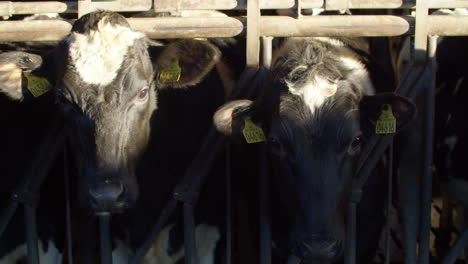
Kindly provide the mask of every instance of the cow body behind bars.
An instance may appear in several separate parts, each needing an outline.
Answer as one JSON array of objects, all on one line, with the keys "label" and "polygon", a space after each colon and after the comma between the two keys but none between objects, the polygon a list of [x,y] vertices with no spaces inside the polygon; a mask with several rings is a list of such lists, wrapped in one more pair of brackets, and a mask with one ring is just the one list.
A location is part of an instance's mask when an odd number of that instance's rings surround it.
[{"label": "cow body behind bars", "polygon": [[[345,238],[345,214],[360,152],[368,139],[374,132],[376,120],[385,107],[391,106],[399,129],[413,117],[416,107],[406,99],[392,94],[373,95],[374,90],[364,59],[359,54],[367,51],[359,40],[324,38],[292,38],[286,40],[274,54],[271,72],[261,69],[253,80],[239,81],[251,87],[258,85],[263,89],[263,95],[256,101],[243,100],[230,102],[218,110],[214,119],[219,130],[233,137],[241,137],[247,118],[261,128],[266,135],[272,171],[271,180],[271,217],[275,262],[284,262],[288,256],[294,256],[306,263],[333,263],[342,261]],[[370,263],[373,251],[377,246],[384,219],[383,211],[386,191],[386,182],[381,163],[364,186],[362,200],[358,206],[357,233],[358,263]]]},{"label": "cow body behind bars", "polygon": [[[173,188],[176,181],[174,174],[167,174],[167,170],[161,169],[154,173],[140,173],[144,184],[152,183],[154,187],[146,186],[140,197],[136,172],[150,139],[150,133],[156,134],[171,122],[184,122],[176,119],[153,116],[153,112],[162,104],[164,90],[171,88],[181,88],[197,84],[210,72],[220,55],[217,48],[205,41],[183,40],[162,46],[146,38],[144,34],[131,30],[126,19],[116,13],[101,11],[86,15],[75,22],[70,35],[45,57],[41,66],[33,74],[49,80],[52,97],[58,102],[57,113],[64,114],[70,139],[74,172],[72,179],[72,203],[84,210],[75,219],[91,222],[90,213],[105,212],[118,213],[126,211],[130,216],[116,222],[117,230],[122,231],[121,241],[128,240],[142,242],[134,236],[146,236],[149,226],[162,209],[153,203],[164,203]],[[28,83],[22,74],[24,70],[14,61],[4,61],[0,91],[12,99],[26,102],[32,97],[27,88]],[[155,245],[155,252],[148,257],[150,262],[162,256],[163,263],[173,263],[184,255],[179,250],[182,244],[169,244],[170,225],[163,232]],[[206,225],[197,226],[197,234],[209,240],[204,249],[208,254],[199,253],[203,264],[214,261],[210,257],[219,238],[219,231]],[[88,238],[95,230],[79,222],[78,237]],[[173,74],[169,79],[161,77],[163,70],[179,67],[180,74]],[[144,226],[134,222],[135,216],[146,216],[148,222]],[[82,263],[88,263],[93,257],[92,248],[83,256]],[[194,147],[174,144],[162,149],[177,152],[176,147]],[[141,200],[147,201],[142,206],[135,206]],[[91,241],[82,241],[81,246],[86,246]],[[173,142],[186,142],[174,138]],[[158,163],[150,158],[146,162]],[[203,133],[198,125],[198,134]],[[169,106],[176,107],[177,101]],[[154,188],[164,190],[159,193]]]}]

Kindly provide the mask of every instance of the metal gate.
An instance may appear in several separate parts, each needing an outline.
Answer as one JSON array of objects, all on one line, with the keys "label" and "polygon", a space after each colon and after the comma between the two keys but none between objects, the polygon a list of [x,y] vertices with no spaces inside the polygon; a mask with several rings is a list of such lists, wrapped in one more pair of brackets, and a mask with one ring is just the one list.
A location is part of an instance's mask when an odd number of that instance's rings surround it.
[{"label": "metal gate", "polygon": [[[106,9],[118,12],[146,11],[152,8],[158,12],[174,12],[184,10],[246,10],[246,16],[232,17],[177,17],[127,18],[132,28],[145,33],[151,38],[191,38],[246,37],[247,45],[247,66],[256,67],[260,65],[260,54],[262,50],[262,66],[269,67],[271,62],[272,42],[273,37],[346,36],[414,36],[414,65],[395,92],[414,99],[421,91],[414,88],[424,74],[432,76],[425,94],[427,108],[425,114],[424,171],[421,198],[421,212],[419,242],[419,264],[429,264],[429,247],[432,163],[433,153],[435,53],[437,45],[437,36],[455,36],[468,35],[468,16],[429,16],[429,9],[448,8],[468,8],[468,1],[458,0],[419,0],[415,1],[399,0],[241,0],[198,1],[192,0],[132,0],[102,1],[80,0],[76,2],[20,2],[8,1],[0,2],[0,16],[6,17],[23,14],[60,13],[75,13],[79,16],[98,9]],[[209,172],[217,153],[223,151],[225,140],[212,129],[206,137],[205,143],[187,170],[183,181],[179,184],[144,244],[131,260],[132,264],[139,263],[174,209],[179,202],[183,204],[184,212],[186,263],[195,263],[193,212],[199,190]],[[1,236],[18,205],[22,203],[25,208],[29,263],[38,263],[37,239],[34,211],[38,190],[54,159],[41,154],[53,150],[53,157],[58,156],[66,144],[62,127],[58,127],[43,144],[34,163],[35,171],[29,174],[14,193],[10,207],[2,208],[0,222]],[[393,135],[374,135],[363,150],[356,183],[348,207],[346,253],[346,263],[355,263],[355,243],[356,207],[360,199],[361,189],[367,178],[385,151],[392,153]],[[0,41],[45,41],[60,40],[71,31],[70,21],[47,20],[19,21],[0,21]],[[325,10],[382,9],[410,9],[416,11],[414,16],[373,15],[359,16],[302,16],[302,9],[321,8]],[[271,240],[267,206],[260,206],[260,264],[271,264]],[[102,258],[102,263],[111,263],[110,250],[109,215],[100,215]],[[263,146],[259,196],[263,205],[268,203],[268,169]],[[465,230],[442,263],[453,263],[468,238],[468,230]],[[263,16],[259,13],[263,9],[296,9],[296,16]],[[246,95],[250,91],[237,91],[233,98]],[[385,264],[389,263],[388,244]],[[293,258],[290,263],[297,263]]]}]

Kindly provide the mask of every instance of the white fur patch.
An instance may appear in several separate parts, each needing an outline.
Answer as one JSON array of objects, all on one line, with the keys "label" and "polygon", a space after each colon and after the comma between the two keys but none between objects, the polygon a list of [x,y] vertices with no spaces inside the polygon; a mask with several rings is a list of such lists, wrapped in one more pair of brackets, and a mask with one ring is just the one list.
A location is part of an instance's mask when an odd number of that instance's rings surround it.
[{"label": "white fur patch", "polygon": [[[214,255],[217,244],[220,238],[220,233],[216,227],[200,224],[195,228],[195,235],[196,251],[199,264],[214,264]],[[144,259],[144,263],[149,264],[174,264],[185,255],[183,246],[172,255],[168,255],[169,247],[169,235],[173,225],[169,225],[162,230],[152,247],[148,252]]]},{"label": "white fur patch", "polygon": [[443,142],[444,142],[445,145],[447,145],[450,151],[453,151],[458,141],[458,137],[453,135],[453,136],[446,137]]},{"label": "white fur patch", "polygon": [[217,227],[201,224],[196,227],[195,234],[196,243],[198,259],[198,264],[213,264],[214,262],[215,252],[216,246],[220,238],[220,233]]},{"label": "white fur patch", "polygon": [[[62,264],[62,254],[58,250],[55,245],[52,241],[48,241],[48,248],[47,246],[48,251],[46,252],[43,251],[43,246],[40,240],[38,244],[39,250],[39,259],[40,263],[55,264]],[[27,256],[27,248],[26,244],[20,245],[14,250],[0,259],[0,264],[14,264]]]},{"label": "white fur patch", "polygon": [[129,48],[134,44],[135,40],[146,37],[143,33],[133,31],[129,28],[118,25],[111,25],[105,16],[98,24],[98,30],[92,30],[86,34],[82,34],[74,32],[66,39],[70,44],[70,57],[75,66],[78,73],[84,82],[91,84],[103,85],[108,84],[116,77],[117,72],[120,68],[124,58]]},{"label": "white fur patch", "polygon": [[314,113],[316,109],[320,107],[324,103],[326,99],[332,96],[336,93],[337,89],[337,84],[330,81],[320,76],[316,76],[315,79],[310,81],[305,85],[301,87],[293,87],[293,85],[289,83],[288,84],[289,91],[293,94],[300,96],[303,100],[306,105],[308,105],[311,112]]},{"label": "white fur patch", "polygon": [[128,264],[131,254],[131,252],[129,248],[125,246],[125,245],[122,241],[118,240],[115,241],[116,245],[116,246],[112,252],[112,263],[115,264]]},{"label": "white fur patch", "polygon": [[0,63],[0,91],[6,94],[13,99],[19,100],[23,98],[22,91],[22,70],[17,64],[13,63]]}]

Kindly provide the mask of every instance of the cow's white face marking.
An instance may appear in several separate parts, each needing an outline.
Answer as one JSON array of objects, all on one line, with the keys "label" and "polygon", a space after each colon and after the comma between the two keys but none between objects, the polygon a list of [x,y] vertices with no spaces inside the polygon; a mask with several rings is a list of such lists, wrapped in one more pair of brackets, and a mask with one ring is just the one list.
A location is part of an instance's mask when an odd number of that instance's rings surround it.
[{"label": "cow's white face marking", "polygon": [[[220,238],[220,234],[217,227],[201,224],[195,228],[195,242],[197,247],[196,250],[198,258],[198,263],[203,264],[214,264],[214,258],[216,246]],[[181,259],[185,254],[183,246],[171,255],[168,254],[169,250],[169,246],[170,232],[174,225],[168,225],[160,233],[153,245],[148,252],[144,259],[144,263],[150,264],[154,263],[163,264],[174,264]]]},{"label": "cow's white face marking", "polygon": [[[39,252],[39,259],[40,263],[44,263],[57,264],[62,263],[62,255],[56,247],[54,243],[49,240],[48,243],[47,252],[44,252],[44,248],[40,239],[38,244]],[[4,256],[0,260],[0,264],[12,264],[16,263],[27,256],[27,248],[26,244],[22,244],[15,249],[11,252]]]},{"label": "cow's white face marking", "polygon": [[110,83],[115,78],[117,73],[120,68],[129,47],[133,45],[136,40],[146,37],[143,33],[133,31],[129,28],[119,25],[111,25],[105,16],[98,24],[97,30],[92,30],[84,34],[73,32],[67,39],[70,45],[69,53],[72,61],[81,79],[86,83],[98,85],[105,85]]},{"label": "cow's white face marking", "polygon": [[309,80],[304,86],[298,87],[294,87],[294,85],[287,82],[290,93],[294,94],[301,97],[312,113],[324,103],[326,99],[332,96],[336,93],[337,89],[337,84],[324,78],[320,76],[315,76],[314,80]]},{"label": "cow's white face marking", "polygon": [[[349,70],[347,81],[351,82],[365,94],[374,94],[375,90],[370,79],[368,72],[365,66],[361,61],[356,53],[345,45],[346,44],[337,39],[321,37],[316,37],[309,40],[322,42],[332,46],[336,49],[335,54],[341,62],[343,66]],[[323,76],[316,75],[301,86],[297,87],[292,83],[286,81],[290,92],[303,98],[304,103],[309,106],[311,112],[314,113],[316,109],[320,108],[323,103],[337,92],[338,86],[338,80],[330,80]],[[286,42],[278,53],[276,57],[284,56],[290,45],[307,45],[300,42],[307,43],[307,38],[291,38]],[[359,41],[355,41],[354,45],[359,46],[364,52],[369,48]],[[306,67],[302,65],[298,65],[297,68]]]}]

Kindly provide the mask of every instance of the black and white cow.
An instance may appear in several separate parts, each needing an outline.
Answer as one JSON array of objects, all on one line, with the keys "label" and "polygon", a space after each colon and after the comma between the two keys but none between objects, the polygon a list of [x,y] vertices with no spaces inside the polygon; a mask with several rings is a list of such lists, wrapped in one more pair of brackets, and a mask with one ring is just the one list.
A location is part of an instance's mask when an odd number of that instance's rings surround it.
[{"label": "black and white cow", "polygon": [[[165,202],[184,171],[184,166],[171,159],[171,168],[167,169],[168,165],[148,155],[142,159],[149,142],[153,147],[147,151],[152,154],[157,147],[175,154],[170,157],[177,159],[178,150],[186,153],[194,150],[189,140],[179,139],[164,132],[165,127],[187,122],[162,115],[155,109],[184,108],[184,103],[175,101],[170,105],[163,105],[169,88],[182,88],[201,83],[220,58],[220,51],[207,41],[181,40],[163,46],[149,39],[142,33],[133,31],[124,17],[116,13],[100,11],[83,16],[75,22],[70,35],[45,57],[41,67],[32,73],[46,79],[50,84],[50,93],[59,103],[59,111],[65,115],[76,171],[73,183],[78,194],[77,205],[89,212],[129,212],[122,220],[116,219],[119,233],[124,234],[120,241],[131,241],[131,245],[140,243],[162,209],[160,205]],[[12,61],[11,67],[1,73],[0,79],[9,80],[2,83],[0,91],[12,99],[20,101],[29,99],[28,84],[22,73],[21,66]],[[165,228],[146,260],[150,263],[174,263],[184,256],[179,250],[180,244],[172,244],[168,236],[175,237],[171,225]],[[203,238],[198,249],[199,263],[212,263],[214,250],[220,238],[220,231],[206,222],[196,228],[197,241]],[[78,233],[79,238],[91,238],[95,230],[84,224]],[[196,123],[194,116],[186,121],[197,129],[195,133],[200,137],[204,136],[203,125]],[[191,126],[177,131],[189,139]],[[144,170],[158,165],[160,173]],[[119,256],[128,256],[121,251],[114,254],[117,262]],[[175,92],[185,96],[186,88]],[[83,263],[89,263],[89,258],[83,256]],[[171,142],[187,142],[187,145],[177,144]],[[92,239],[81,242],[92,244]],[[165,157],[163,152],[158,152],[161,158]],[[82,219],[91,222],[86,215]],[[150,134],[155,136],[150,143]],[[138,223],[138,219],[143,219],[143,224]],[[207,115],[208,125],[211,115]],[[174,169],[177,173],[167,173]],[[142,165],[143,161],[151,165]],[[140,172],[137,180],[136,171]],[[154,138],[161,141],[153,142]]]},{"label": "black and white cow", "polygon": [[[467,213],[468,209],[468,178],[466,174],[466,160],[468,141],[468,127],[466,121],[467,110],[466,103],[468,96],[467,83],[468,71],[463,62],[468,58],[468,53],[465,48],[468,43],[468,37],[445,37],[440,39],[437,51],[437,63],[435,108],[434,166],[437,172],[436,179],[439,184],[433,188],[441,191],[443,202],[440,223],[436,235],[435,246],[441,259],[450,247],[450,241],[454,228],[461,229],[466,228],[468,221]],[[459,220],[454,213],[457,209],[457,203]],[[465,257],[468,249],[465,245]]]},{"label": "black and white cow", "polygon": [[[365,41],[357,39],[313,38],[289,38],[274,53],[271,71],[260,69],[255,79],[244,84],[252,87],[258,85],[263,89],[263,95],[257,101],[242,100],[230,102],[221,107],[214,116],[215,124],[220,131],[228,135],[241,138],[245,123],[249,119],[265,132],[272,166],[271,207],[272,232],[275,252],[284,257],[295,255],[306,263],[333,263],[341,261],[345,238],[345,211],[361,148],[374,132],[377,119],[383,110],[390,106],[396,119],[397,130],[407,124],[415,115],[415,106],[407,99],[390,93],[374,95],[375,91],[366,66],[366,58],[361,57],[367,50]],[[373,251],[377,246],[384,219],[384,203],[386,191],[386,178],[377,172],[384,167],[382,162],[370,177],[364,188],[363,198],[358,207],[357,243],[358,249],[358,263],[370,263]],[[278,257],[276,262],[287,261]]]}]

